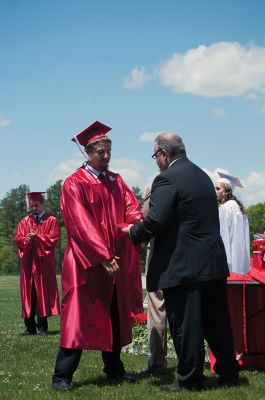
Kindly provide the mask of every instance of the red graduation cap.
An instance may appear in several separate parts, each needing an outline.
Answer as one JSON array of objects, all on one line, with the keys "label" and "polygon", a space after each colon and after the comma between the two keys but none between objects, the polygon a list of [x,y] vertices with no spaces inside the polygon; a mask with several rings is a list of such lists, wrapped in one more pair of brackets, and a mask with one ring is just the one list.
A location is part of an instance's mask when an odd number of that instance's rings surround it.
[{"label": "red graduation cap", "polygon": [[28,200],[37,201],[43,201],[43,194],[47,193],[45,192],[28,192],[26,193]]},{"label": "red graduation cap", "polygon": [[108,132],[112,129],[98,121],[95,121],[94,123],[77,135],[73,138],[71,139],[72,141],[77,142],[83,146],[84,146],[93,141],[103,137],[109,137],[105,134]]}]

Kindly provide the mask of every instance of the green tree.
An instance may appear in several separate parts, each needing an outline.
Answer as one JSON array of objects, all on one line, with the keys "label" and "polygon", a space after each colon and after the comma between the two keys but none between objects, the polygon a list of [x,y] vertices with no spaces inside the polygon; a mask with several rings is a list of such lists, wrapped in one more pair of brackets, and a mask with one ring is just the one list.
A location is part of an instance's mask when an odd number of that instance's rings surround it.
[{"label": "green tree", "polygon": [[139,187],[135,186],[134,187],[133,185],[132,190],[134,193],[136,197],[139,202],[140,206],[144,205],[143,204],[144,199],[142,193],[141,189]]},{"label": "green tree", "polygon": [[252,242],[253,238],[254,233],[264,233],[265,231],[265,203],[257,203],[257,204],[249,206],[247,209],[247,213],[249,221],[250,229],[250,239]]},{"label": "green tree", "polygon": [[62,216],[60,210],[60,196],[62,185],[62,180],[58,180],[54,185],[50,186],[47,190],[47,198],[45,202],[45,210],[47,213],[56,217],[58,221],[60,233],[60,238],[58,244],[56,248],[56,264],[57,272],[60,272],[63,256],[66,244],[66,231],[63,222]]},{"label": "green tree", "polygon": [[29,191],[29,187],[26,185],[20,185],[18,188],[14,189],[7,193],[5,197],[0,201],[0,273],[10,274],[17,273],[19,269],[19,261],[17,253],[17,249],[13,241],[13,237],[15,233],[19,220],[26,215],[26,192]]}]

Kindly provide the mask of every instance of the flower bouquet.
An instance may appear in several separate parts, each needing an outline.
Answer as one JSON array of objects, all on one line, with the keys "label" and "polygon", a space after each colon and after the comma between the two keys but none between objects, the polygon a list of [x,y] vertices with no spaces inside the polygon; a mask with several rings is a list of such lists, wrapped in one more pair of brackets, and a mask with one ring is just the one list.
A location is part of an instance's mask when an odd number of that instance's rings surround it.
[{"label": "flower bouquet", "polygon": [[[132,323],[133,324],[132,329],[132,334],[133,338],[132,343],[123,348],[123,351],[127,353],[141,355],[149,355],[148,331],[147,324],[147,313],[139,313],[137,314],[131,313]],[[167,358],[176,358],[173,341],[168,331],[167,352]]]}]

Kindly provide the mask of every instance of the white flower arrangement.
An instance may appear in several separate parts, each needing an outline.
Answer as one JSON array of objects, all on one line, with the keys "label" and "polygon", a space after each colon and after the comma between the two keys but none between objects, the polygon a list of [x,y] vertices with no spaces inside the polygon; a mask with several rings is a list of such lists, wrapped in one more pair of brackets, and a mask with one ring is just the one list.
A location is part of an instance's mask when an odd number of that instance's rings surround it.
[{"label": "white flower arrangement", "polygon": [[[138,355],[144,355],[148,356],[150,355],[148,339],[148,330],[146,324],[137,324],[132,327],[133,338],[132,342],[121,350],[126,353]],[[167,358],[175,359],[177,358],[172,337],[168,329],[167,336]],[[205,362],[209,364],[209,349],[207,344],[205,341]]]},{"label": "white flower arrangement", "polygon": [[[133,338],[132,343],[131,343],[122,349],[123,352],[131,354],[142,355],[149,355],[148,333],[147,325],[145,324],[138,324],[132,327]],[[168,333],[167,338],[168,336],[167,345],[167,358],[176,358],[176,355],[172,338],[168,330]]]}]

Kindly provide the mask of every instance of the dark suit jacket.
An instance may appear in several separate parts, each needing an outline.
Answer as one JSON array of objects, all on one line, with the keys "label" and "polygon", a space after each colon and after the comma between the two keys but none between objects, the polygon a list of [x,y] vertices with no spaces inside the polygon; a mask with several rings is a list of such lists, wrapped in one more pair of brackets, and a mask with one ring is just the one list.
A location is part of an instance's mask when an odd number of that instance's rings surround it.
[{"label": "dark suit jacket", "polygon": [[136,244],[147,241],[154,235],[155,239],[153,253],[149,266],[147,278],[147,291],[153,291],[190,283],[221,279],[229,275],[224,246],[220,235],[218,209],[217,200],[213,184],[207,174],[185,157],[182,157],[174,162],[170,167],[155,178],[152,187],[149,212],[145,220],[139,224],[133,226],[130,231],[132,242]]}]

